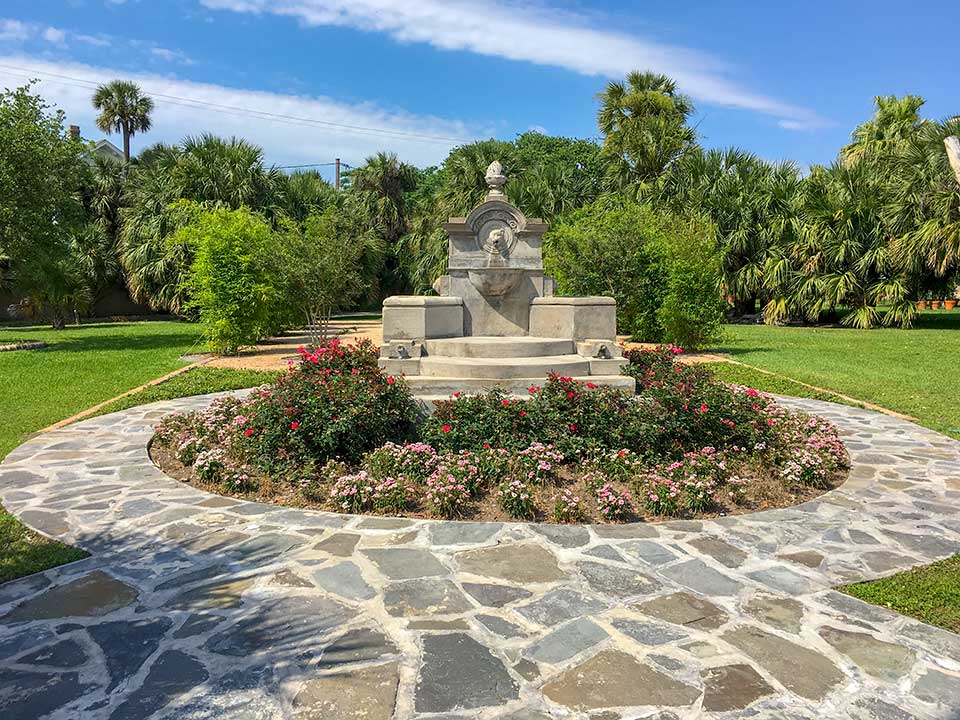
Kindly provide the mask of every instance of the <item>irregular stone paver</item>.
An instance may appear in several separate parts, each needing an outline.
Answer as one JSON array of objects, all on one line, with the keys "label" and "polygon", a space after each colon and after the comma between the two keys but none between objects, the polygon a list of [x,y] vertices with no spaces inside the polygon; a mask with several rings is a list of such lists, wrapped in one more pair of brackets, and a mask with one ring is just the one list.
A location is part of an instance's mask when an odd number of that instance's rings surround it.
[{"label": "irregular stone paver", "polygon": [[387,548],[363,551],[365,555],[370,558],[381,572],[391,579],[400,580],[430,576],[447,575],[448,571],[444,565],[440,563],[434,555],[425,550],[402,548]]},{"label": "irregular stone paver", "polygon": [[771,674],[786,687],[801,696],[816,701],[821,700],[835,687],[843,681],[843,673],[824,655],[757,628],[745,626],[723,633],[722,639],[743,651]]},{"label": "irregular stone paver", "polygon": [[643,613],[679,625],[685,625],[701,629],[715,629],[727,622],[728,614],[708,601],[685,592],[678,592],[633,606]]},{"label": "irregular stone paver", "polygon": [[343,562],[331,567],[326,567],[314,571],[312,577],[316,584],[330,593],[346,598],[356,600],[364,600],[373,598],[376,594],[372,587],[364,580],[361,570],[357,565],[351,562]]},{"label": "irregular stone paver", "polygon": [[657,581],[645,574],[636,570],[592,562],[582,562],[577,564],[577,568],[592,590],[611,596],[622,598],[632,596],[650,594],[657,591],[661,586]]},{"label": "irregular stone paver", "polygon": [[462,583],[463,589],[482,605],[490,607],[502,607],[512,602],[531,597],[532,593],[526,589],[509,586],[481,583],[469,583]]},{"label": "irregular stone paver", "polygon": [[820,636],[840,652],[846,655],[867,673],[879,679],[896,682],[909,672],[915,661],[915,653],[900,645],[879,640],[866,633],[851,631],[826,626],[819,629]]},{"label": "irregular stone paver", "polygon": [[137,589],[98,570],[66,584],[47,590],[30,600],[19,605],[0,619],[3,622],[84,616],[96,617],[106,615],[133,602],[138,596]]},{"label": "irregular stone paver", "polygon": [[659,623],[641,621],[628,618],[614,618],[609,621],[617,630],[643,645],[650,646],[660,645],[688,637],[688,633],[675,628]]},{"label": "irregular stone paver", "polygon": [[710,520],[591,526],[461,523],[317,512],[216,497],[164,477],[145,454],[152,426],[165,412],[203,407],[210,397],[181,399],[96,418],[31,439],[0,462],[0,500],[24,521],[93,553],[88,559],[0,586],[0,717],[100,718],[150,716],[152,720],[287,720],[293,717],[388,717],[392,720],[543,720],[551,718],[686,720],[713,712],[728,718],[784,719],[933,720],[952,718],[960,702],[960,638],[829,589],[943,557],[960,547],[960,443],[908,423],[859,409],[791,398],[786,404],[823,415],[839,425],[852,457],[849,479],[843,486],[802,506]]},{"label": "irregular stone paver", "polygon": [[511,582],[528,583],[549,582],[561,579],[564,575],[559,569],[555,555],[541,546],[525,543],[523,544],[507,544],[461,553],[456,556],[461,572],[482,576],[498,578]]},{"label": "irregular stone paver", "polygon": [[759,595],[750,599],[745,606],[746,612],[761,621],[778,629],[795,634],[800,631],[803,614],[803,604],[795,599],[763,595]]},{"label": "irregular stone paver", "polygon": [[293,701],[294,717],[300,720],[390,720],[393,716],[399,680],[398,663],[325,675],[305,683]]},{"label": "irregular stone paver", "polygon": [[674,565],[660,569],[659,574],[687,588],[706,595],[719,596],[732,596],[738,594],[742,584],[707,565],[702,560],[690,560],[678,565]]},{"label": "irregular stone paver", "polygon": [[152,620],[139,620],[106,622],[89,628],[88,632],[100,648],[105,658],[110,681],[106,692],[110,692],[125,679],[137,672],[143,664],[158,648],[162,639],[173,624],[169,618],[157,618]]},{"label": "irregular stone paver", "polygon": [[681,683],[626,654],[616,650],[605,650],[581,664],[572,668],[544,686],[543,692],[548,698],[557,703],[581,711],[615,707],[648,705],[673,707],[692,704],[701,694],[695,687]]},{"label": "irregular stone paver", "polygon": [[751,666],[744,664],[737,664],[707,669],[703,674],[704,692],[702,708],[711,712],[726,712],[745,708],[760,698],[773,693],[773,689]]},{"label": "irregular stone paver", "polygon": [[600,642],[609,636],[604,630],[586,618],[577,618],[558,628],[541,639],[527,650],[528,657],[538,662],[555,663],[565,660]]},{"label": "irregular stone paver", "polygon": [[39,718],[57,709],[68,705],[84,695],[93,686],[81,684],[79,674],[75,672],[52,674],[0,668],[0,717],[11,718]]},{"label": "irregular stone paver", "polygon": [[533,622],[548,626],[552,626],[583,614],[598,612],[603,608],[603,604],[574,590],[566,588],[558,588],[531,602],[517,607],[516,612]]},{"label": "irregular stone paver", "polygon": [[459,709],[471,709],[500,705],[519,696],[519,687],[500,660],[493,655],[489,649],[468,635],[461,633],[428,636],[423,639],[423,664],[417,682],[415,707],[418,712],[441,712]]},{"label": "irregular stone paver", "polygon": [[389,615],[405,617],[424,615],[442,615],[464,612],[471,608],[470,602],[452,581],[433,578],[425,578],[389,584],[383,591],[384,604]]}]

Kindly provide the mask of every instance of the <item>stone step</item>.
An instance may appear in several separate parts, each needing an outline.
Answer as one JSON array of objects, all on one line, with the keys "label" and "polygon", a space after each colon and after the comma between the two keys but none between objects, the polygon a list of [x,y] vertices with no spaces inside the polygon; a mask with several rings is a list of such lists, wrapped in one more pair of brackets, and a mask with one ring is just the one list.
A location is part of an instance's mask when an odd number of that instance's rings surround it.
[{"label": "stone step", "polygon": [[[545,377],[505,378],[481,378],[429,377],[421,375],[405,378],[406,383],[417,400],[441,400],[448,399],[456,392],[467,394],[481,392],[495,388],[500,388],[509,394],[519,398],[528,398],[530,386],[542,386],[545,382]],[[590,382],[603,386],[612,386],[631,392],[635,389],[635,380],[631,377],[619,375],[602,375],[598,376],[582,375],[573,378],[581,382]]]},{"label": "stone step", "polygon": [[567,376],[585,376],[591,374],[590,359],[574,354],[551,356],[494,358],[473,358],[438,356],[427,356],[420,359],[420,376],[491,379],[522,378],[545,378],[552,372]]},{"label": "stone step", "polygon": [[569,339],[532,337],[528,336],[513,337],[473,336],[460,338],[432,339],[424,341],[424,348],[428,356],[437,356],[471,358],[508,358],[558,356],[577,353],[573,341]]}]

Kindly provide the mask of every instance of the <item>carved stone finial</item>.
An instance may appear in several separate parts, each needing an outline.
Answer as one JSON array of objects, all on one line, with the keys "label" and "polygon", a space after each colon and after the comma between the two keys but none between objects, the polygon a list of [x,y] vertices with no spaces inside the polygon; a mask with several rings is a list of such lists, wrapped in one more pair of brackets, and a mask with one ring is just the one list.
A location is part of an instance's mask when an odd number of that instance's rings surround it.
[{"label": "carved stone finial", "polygon": [[485,177],[489,190],[489,195],[498,196],[504,195],[503,188],[507,180],[503,172],[502,164],[498,161],[493,161],[488,167],[486,171]]}]

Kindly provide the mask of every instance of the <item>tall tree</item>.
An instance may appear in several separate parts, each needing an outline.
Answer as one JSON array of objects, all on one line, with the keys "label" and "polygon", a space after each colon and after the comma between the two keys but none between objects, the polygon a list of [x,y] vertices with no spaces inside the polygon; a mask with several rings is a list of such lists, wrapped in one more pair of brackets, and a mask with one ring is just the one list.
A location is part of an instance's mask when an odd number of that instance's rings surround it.
[{"label": "tall tree", "polygon": [[925,121],[920,117],[919,110],[925,103],[924,98],[910,94],[899,97],[893,95],[874,97],[875,112],[872,118],[857,126],[852,135],[852,142],[841,149],[840,156],[843,162],[847,164],[860,161],[866,158],[889,158],[895,153],[899,145],[914,134]]},{"label": "tall tree", "polygon": [[98,87],[93,96],[92,101],[94,108],[101,112],[96,121],[98,128],[107,133],[120,132],[123,137],[123,150],[125,159],[128,163],[130,159],[130,140],[135,134],[149,131],[151,127],[151,114],[154,109],[153,100],[142,92],[141,88],[131,81],[115,80]]},{"label": "tall tree", "polygon": [[686,123],[694,108],[691,100],[678,92],[676,83],[666,75],[635,71],[628,74],[625,82],[611,81],[599,96],[598,126],[603,136],[603,151],[612,161],[610,182],[618,189],[637,184],[641,186],[657,177],[695,141],[695,131]]},{"label": "tall tree", "polygon": [[209,135],[187,139],[177,146],[156,145],[145,150],[131,172],[125,195],[127,206],[122,213],[121,259],[126,270],[128,287],[135,298],[156,308],[177,312],[184,311],[187,299],[184,278],[192,258],[188,247],[182,244],[168,242],[167,238],[185,222],[192,219],[176,201],[183,199],[202,204],[208,208],[223,207],[234,209],[246,206],[276,224],[283,217],[285,177],[278,169],[264,167],[262,149],[235,137],[227,140]]},{"label": "tall tree", "polygon": [[47,318],[57,328],[62,327],[68,315],[84,309],[90,298],[90,290],[73,246],[73,237],[82,231],[86,220],[80,190],[88,181],[87,150],[81,142],[68,136],[63,125],[63,112],[52,110],[28,85],[17,89],[0,92],[0,271],[6,276],[2,279],[24,300],[20,307],[32,316]]}]

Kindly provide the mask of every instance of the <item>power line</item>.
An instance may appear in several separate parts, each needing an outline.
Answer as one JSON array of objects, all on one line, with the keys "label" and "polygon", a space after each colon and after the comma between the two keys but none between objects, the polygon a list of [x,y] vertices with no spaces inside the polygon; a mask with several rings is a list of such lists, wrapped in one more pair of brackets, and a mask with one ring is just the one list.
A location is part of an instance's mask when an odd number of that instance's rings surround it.
[{"label": "power line", "polygon": [[[216,103],[160,93],[150,92],[151,97],[162,98],[169,104],[235,115],[239,113],[249,117],[302,126],[324,126],[360,135],[376,135],[408,139],[421,142],[463,143],[464,139],[398,130],[393,130],[353,125],[293,116]],[[98,88],[99,82],[16,66],[0,64],[0,68],[12,72],[12,74],[30,79],[36,76],[45,76],[58,79],[48,81],[73,87]]]}]

